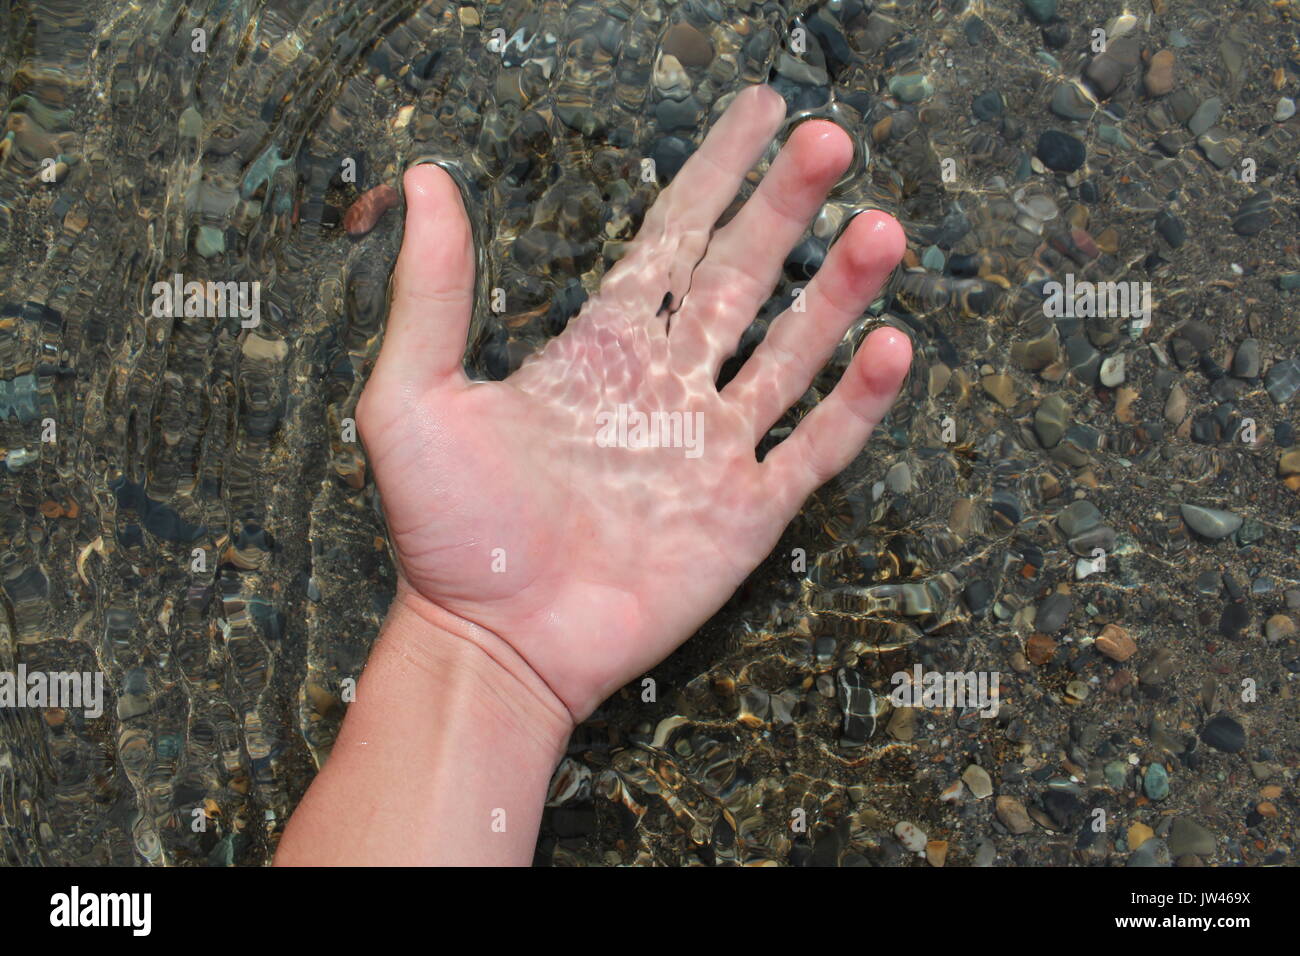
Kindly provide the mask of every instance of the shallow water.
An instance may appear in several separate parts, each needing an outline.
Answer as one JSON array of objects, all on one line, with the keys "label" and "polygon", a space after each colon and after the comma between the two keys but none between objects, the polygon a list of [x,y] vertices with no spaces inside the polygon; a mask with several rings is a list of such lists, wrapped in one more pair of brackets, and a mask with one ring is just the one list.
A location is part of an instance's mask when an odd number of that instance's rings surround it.
[{"label": "shallow water", "polygon": [[[1123,865],[1132,824],[1160,830],[1185,819],[1215,836],[1206,863],[1288,863],[1294,829],[1300,549],[1291,366],[1300,353],[1295,291],[1299,120],[1272,118],[1300,77],[1295,4],[1139,3],[1130,23],[1116,3],[1066,3],[1056,24],[1037,25],[1021,3],[568,3],[112,2],[61,0],[6,7],[0,67],[7,107],[0,173],[0,484],[6,505],[0,543],[0,670],[103,671],[109,700],[100,720],[73,709],[0,708],[0,859],[9,864],[260,864],[269,860],[284,823],[328,749],[394,588],[393,568],[361,447],[342,438],[379,343],[402,213],[391,209],[365,237],[349,239],[340,223],[355,199],[421,159],[444,162],[462,182],[480,243],[479,307],[466,366],[478,377],[502,378],[566,324],[634,233],[648,205],[737,88],[772,79],[798,118],[833,117],[856,138],[859,154],[742,345],[742,358],[811,273],[850,213],[871,204],[897,214],[910,236],[906,265],[774,439],[834,383],[862,330],[887,320],[913,335],[917,358],[902,399],[856,465],[813,498],[772,557],[703,632],[650,675],[616,695],[575,734],[544,823],[540,863],[913,863],[895,824],[922,828],[951,864],[998,862]],[[920,663],[926,670],[998,672],[1002,709],[991,721],[965,710],[888,711],[890,676]],[[202,281],[261,282],[261,322],[153,315],[154,283],[177,274]],[[1045,316],[1042,282],[1150,281],[1151,322]],[[1078,497],[1098,507],[1106,569],[1080,579],[1057,516]],[[939,799],[972,763],[1029,813],[1028,833],[969,790]],[[1087,148],[1082,170],[1052,173],[1033,157],[1045,130],[1068,132]],[[1221,541],[1188,530],[1182,503],[1227,509],[1245,522]],[[1176,55],[1173,92],[1148,96],[1145,57],[1166,48]],[[1112,622],[1139,648],[1125,663],[1100,654],[1093,640]],[[1100,25],[1117,45],[1078,92],[1069,86],[1093,60],[1088,31]],[[1245,746],[1227,751],[1204,739],[1216,713],[1243,726]],[[1172,793],[1154,800],[1141,781],[1155,763],[1167,765]],[[1100,807],[1111,825],[1100,834],[1086,824]]]}]

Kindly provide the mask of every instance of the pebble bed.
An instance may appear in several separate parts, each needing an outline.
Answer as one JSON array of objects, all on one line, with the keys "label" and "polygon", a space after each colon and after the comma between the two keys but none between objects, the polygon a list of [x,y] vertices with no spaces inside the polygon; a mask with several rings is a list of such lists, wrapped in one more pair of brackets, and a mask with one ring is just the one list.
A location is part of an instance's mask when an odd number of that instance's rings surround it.
[{"label": "pebble bed", "polygon": [[[11,11],[0,54],[5,109],[0,157],[0,669],[102,670],[109,700],[101,719],[63,708],[0,710],[0,864],[259,865],[269,861],[284,823],[330,747],[395,585],[371,475],[346,426],[378,349],[402,223],[401,172],[414,161],[442,161],[463,186],[480,246],[479,300],[466,367],[500,380],[573,317],[730,97],[746,84],[772,82],[798,120],[832,118],[853,135],[858,153],[723,374],[729,375],[813,274],[850,214],[873,205],[899,216],[909,239],[903,266],[765,449],[832,387],[864,331],[886,321],[911,335],[917,358],[899,403],[855,464],[819,492],[735,598],[678,654],[609,700],[576,733],[552,783],[536,861],[556,865],[1292,865],[1297,817],[1300,572],[1300,118],[1300,10],[1294,2],[967,0],[799,3],[648,0],[348,3],[325,0],[174,4],[44,0]],[[261,319],[155,316],[150,289],[176,273],[201,280],[261,282]],[[893,675],[919,672],[992,674],[998,708],[898,706]],[[1123,310],[1082,308],[1074,290],[1133,290]]]}]

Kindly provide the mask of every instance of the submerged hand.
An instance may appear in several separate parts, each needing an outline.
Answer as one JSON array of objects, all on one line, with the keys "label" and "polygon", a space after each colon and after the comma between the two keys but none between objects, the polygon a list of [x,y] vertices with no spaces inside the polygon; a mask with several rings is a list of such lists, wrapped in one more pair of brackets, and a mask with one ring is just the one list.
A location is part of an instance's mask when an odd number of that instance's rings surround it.
[{"label": "submerged hand", "polygon": [[[519,655],[578,721],[617,688],[659,662],[706,621],[771,550],[808,495],[851,462],[892,403],[910,364],[908,337],[886,327],[870,334],[834,391],[760,464],[754,450],[769,428],[801,395],[901,259],[905,239],[895,219],[870,211],[854,218],[805,292],[806,311],[783,313],[736,377],[719,392],[716,375],[780,277],[783,261],[852,159],[851,141],[835,124],[816,120],[798,126],[756,191],[725,228],[713,228],[782,124],[785,103],[768,87],[742,91],[650,211],[635,241],[565,331],[503,382],[471,383],[461,369],[475,288],[471,231],[454,181],[436,165],[417,166],[406,173],[407,222],[383,349],[358,406],[358,422],[379,489],[403,581],[398,598],[426,614],[448,614],[495,634]],[[638,421],[661,428],[675,447],[635,447]]]}]

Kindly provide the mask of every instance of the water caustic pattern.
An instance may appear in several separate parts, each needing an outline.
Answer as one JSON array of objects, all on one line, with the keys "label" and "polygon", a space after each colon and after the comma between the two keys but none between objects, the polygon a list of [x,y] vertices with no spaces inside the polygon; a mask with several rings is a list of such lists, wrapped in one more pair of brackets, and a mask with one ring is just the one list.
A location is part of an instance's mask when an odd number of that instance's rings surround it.
[{"label": "water caustic pattern", "polygon": [[[783,278],[719,374],[728,382],[864,206],[898,214],[910,240],[903,267],[809,391],[759,445],[764,455],[836,381],[866,327],[885,321],[911,334],[917,358],[902,398],[858,462],[810,501],[768,560],[692,643],[604,704],[576,733],[551,790],[537,859],[558,864],[1289,863],[1294,842],[1300,458],[1295,431],[1300,345],[1297,323],[1297,11],[1293,3],[1147,2],[832,2],[186,3],[51,0],[10,5],[0,29],[5,102],[0,158],[0,480],[6,505],[0,530],[0,670],[103,671],[109,701],[98,720],[75,708],[0,708],[0,852],[5,863],[258,864],[268,861],[284,822],[328,750],[395,585],[378,502],[351,420],[378,347],[401,227],[400,173],[414,161],[443,162],[463,187],[479,245],[479,296],[467,366],[476,377],[502,379],[565,327],[635,235],[644,214],[739,88],[767,80],[787,101],[790,124],[814,115],[840,123],[855,140],[855,164],[786,261]],[[922,670],[992,674],[1000,689],[998,715],[891,703],[892,674]],[[1150,309],[1052,309],[1052,284],[1150,283]],[[158,308],[158,283],[178,284],[191,309]],[[777,152],[774,143],[741,193],[746,197]]]}]

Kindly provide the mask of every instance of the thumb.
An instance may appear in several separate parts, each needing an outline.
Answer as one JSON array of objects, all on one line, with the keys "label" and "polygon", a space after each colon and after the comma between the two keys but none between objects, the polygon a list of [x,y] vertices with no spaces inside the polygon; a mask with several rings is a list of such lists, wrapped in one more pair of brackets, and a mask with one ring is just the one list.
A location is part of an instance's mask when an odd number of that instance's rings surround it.
[{"label": "thumb", "polygon": [[445,170],[430,163],[409,168],[404,177],[406,215],[403,241],[394,272],[392,302],[376,371],[419,386],[432,385],[455,376],[464,377],[461,367],[474,302],[475,254],[471,229],[457,184]]}]

